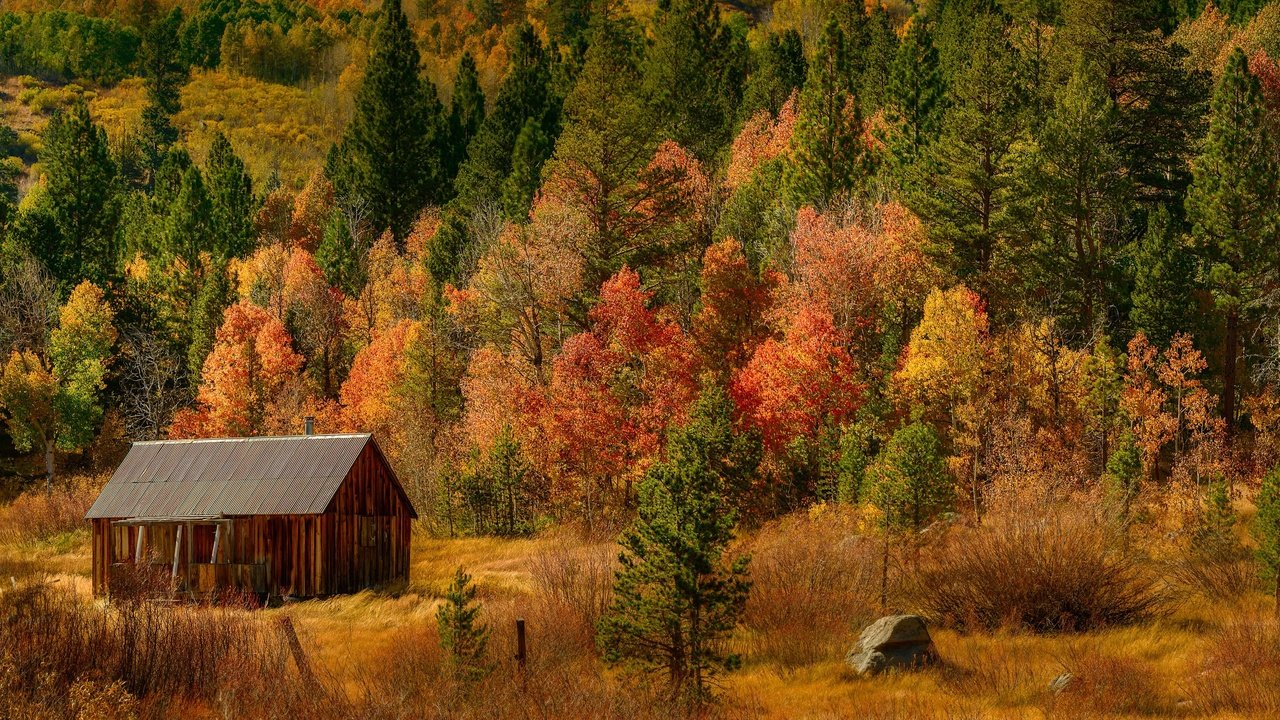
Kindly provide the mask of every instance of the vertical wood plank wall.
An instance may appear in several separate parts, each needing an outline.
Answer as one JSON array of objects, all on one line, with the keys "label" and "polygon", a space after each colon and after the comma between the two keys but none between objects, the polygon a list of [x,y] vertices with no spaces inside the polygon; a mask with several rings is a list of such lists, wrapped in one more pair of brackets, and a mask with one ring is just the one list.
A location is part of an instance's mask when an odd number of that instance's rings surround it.
[{"label": "vertical wood plank wall", "polygon": [[[219,553],[219,563],[265,564],[268,593],[307,596],[347,593],[408,577],[411,524],[410,508],[397,488],[380,453],[369,442],[359,456],[322,515],[267,515],[235,518]],[[135,562],[136,526],[112,526],[110,518],[92,520],[93,593],[104,594],[112,562]],[[172,560],[175,525],[148,525],[144,555],[150,553]],[[196,526],[190,538],[185,530],[183,544],[194,538],[194,563],[208,563],[212,550],[212,525]],[[180,577],[189,577],[188,552],[182,551],[179,560]]]}]

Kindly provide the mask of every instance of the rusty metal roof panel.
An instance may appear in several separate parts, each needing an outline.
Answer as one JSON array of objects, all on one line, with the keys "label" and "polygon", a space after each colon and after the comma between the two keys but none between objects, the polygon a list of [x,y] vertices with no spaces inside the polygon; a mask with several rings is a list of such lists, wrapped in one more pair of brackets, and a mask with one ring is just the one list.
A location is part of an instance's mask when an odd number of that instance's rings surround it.
[{"label": "rusty metal roof panel", "polygon": [[285,514],[321,514],[366,445],[372,440],[368,434],[352,434],[198,440],[178,440],[135,443],[87,514],[87,518],[176,517],[206,517],[224,515]]}]

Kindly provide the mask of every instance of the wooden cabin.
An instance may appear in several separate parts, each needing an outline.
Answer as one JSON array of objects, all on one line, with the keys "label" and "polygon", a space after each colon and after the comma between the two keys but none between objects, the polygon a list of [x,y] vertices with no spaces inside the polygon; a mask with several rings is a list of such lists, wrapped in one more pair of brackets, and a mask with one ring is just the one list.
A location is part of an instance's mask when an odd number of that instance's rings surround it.
[{"label": "wooden cabin", "polygon": [[369,434],[311,435],[296,436],[135,442],[85,517],[92,522],[93,592],[108,594],[113,577],[145,564],[152,575],[169,573],[178,590],[195,596],[232,589],[267,595],[318,596],[351,592],[408,577],[411,522],[418,515],[375,440]]}]

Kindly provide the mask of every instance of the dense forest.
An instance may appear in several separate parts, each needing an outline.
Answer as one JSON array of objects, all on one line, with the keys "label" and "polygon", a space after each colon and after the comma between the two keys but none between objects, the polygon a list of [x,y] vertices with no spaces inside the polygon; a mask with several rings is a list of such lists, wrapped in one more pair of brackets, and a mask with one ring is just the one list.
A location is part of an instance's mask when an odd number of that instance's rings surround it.
[{"label": "dense forest", "polygon": [[[920,542],[940,522],[968,525],[1085,502],[1126,547],[1250,565],[1256,548],[1265,574],[1280,560],[1280,235],[1280,4],[1253,0],[833,0],[717,3],[712,0],[353,0],[12,1],[0,16],[0,277],[0,405],[8,430],[4,464],[18,491],[43,492],[71,473],[109,470],[129,440],[293,434],[312,416],[320,432],[373,432],[433,536],[522,536],[565,525],[594,538],[624,537],[617,612],[599,627],[605,655],[636,656],[635,622],[653,609],[646,584],[684,572],[717,579],[706,597],[712,636],[730,631],[748,592],[747,565],[726,555],[736,533],[803,509],[855,506],[888,546]],[[704,693],[702,675],[734,664],[710,649],[672,681]],[[1251,538],[1236,538],[1234,504],[1258,508]]]}]

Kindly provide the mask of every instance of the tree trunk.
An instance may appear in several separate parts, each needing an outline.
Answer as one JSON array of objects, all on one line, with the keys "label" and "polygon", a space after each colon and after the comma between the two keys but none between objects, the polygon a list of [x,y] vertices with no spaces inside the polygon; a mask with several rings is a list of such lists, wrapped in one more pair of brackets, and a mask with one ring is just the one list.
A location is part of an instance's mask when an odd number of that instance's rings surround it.
[{"label": "tree trunk", "polygon": [[1221,410],[1226,426],[1227,439],[1229,444],[1234,434],[1235,426],[1235,400],[1238,368],[1237,363],[1239,351],[1239,310],[1233,307],[1227,314],[1224,343],[1223,382],[1221,402]]},{"label": "tree trunk", "polygon": [[880,605],[882,614],[887,614],[887,586],[889,570],[889,562],[890,540],[888,527],[883,530],[884,534],[884,540],[882,562]]},{"label": "tree trunk", "polygon": [[46,496],[51,496],[52,488],[54,477],[55,446],[52,440],[46,442],[45,447],[46,492]]}]

